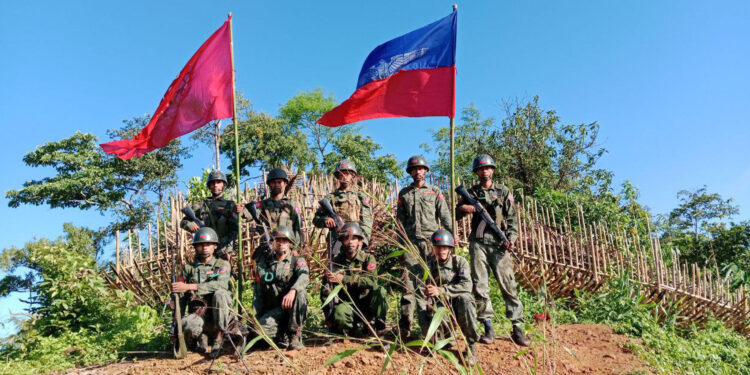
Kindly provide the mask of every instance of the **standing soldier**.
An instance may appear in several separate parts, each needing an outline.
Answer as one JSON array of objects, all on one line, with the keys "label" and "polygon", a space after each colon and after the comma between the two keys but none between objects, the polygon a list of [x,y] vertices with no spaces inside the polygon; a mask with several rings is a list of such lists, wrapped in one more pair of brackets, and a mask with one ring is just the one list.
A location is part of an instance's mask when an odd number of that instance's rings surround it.
[{"label": "standing soldier", "polygon": [[[422,334],[425,335],[434,315],[433,305],[447,303],[454,314],[461,330],[466,338],[468,346],[466,357],[470,365],[474,365],[477,360],[475,348],[475,344],[479,337],[477,330],[476,312],[472,295],[472,282],[470,276],[470,267],[468,261],[460,255],[451,254],[455,244],[453,235],[447,230],[442,229],[435,232],[432,236],[434,258],[430,258],[427,263],[430,274],[434,283],[429,282],[423,290],[423,294],[430,302],[419,312],[420,324],[423,328]],[[446,321],[450,321],[450,317],[446,317]]]},{"label": "standing soldier", "polygon": [[[212,170],[208,177],[207,185],[211,193],[211,197],[199,202],[195,203],[191,207],[197,218],[202,221],[205,226],[213,229],[218,235],[219,241],[215,256],[226,260],[228,254],[233,252],[234,242],[237,237],[238,226],[237,221],[237,207],[234,201],[224,199],[223,196],[224,191],[228,184],[226,176],[223,172],[216,170]],[[201,227],[186,216],[180,221],[180,227],[195,234]]]},{"label": "standing soldier", "polygon": [[[336,214],[341,218],[344,223],[353,222],[358,223],[363,233],[363,243],[365,248],[369,243],[373,222],[372,211],[368,197],[363,193],[352,189],[357,173],[355,164],[349,160],[345,159],[336,164],[334,175],[339,184],[338,189],[333,192],[326,195],[326,199],[330,202]],[[336,224],[333,218],[327,215],[321,206],[319,207],[313,219],[313,224],[319,228],[327,227],[330,231],[329,239],[332,243],[332,258],[334,258],[339,254],[341,247],[341,242],[337,241]]]},{"label": "standing soldier", "polygon": [[232,305],[232,295],[229,289],[229,283],[231,266],[227,261],[213,256],[219,242],[219,237],[211,227],[203,227],[196,232],[193,238],[193,245],[195,249],[195,258],[193,262],[184,266],[182,270],[182,281],[177,281],[171,284],[172,291],[176,293],[187,293],[183,296],[181,305],[187,305],[188,315],[182,320],[183,330],[187,338],[195,340],[196,352],[208,352],[208,334],[214,337],[211,356],[215,358],[220,354],[223,337],[222,333],[225,331],[230,320],[230,309]]},{"label": "standing soldier", "polygon": [[[269,229],[272,228],[287,227],[291,229],[294,239],[295,247],[305,242],[304,235],[302,231],[300,215],[301,211],[298,204],[285,196],[289,182],[287,174],[282,168],[275,168],[270,170],[267,176],[266,183],[270,191],[270,197],[262,200],[261,202],[252,202],[247,205],[255,204],[260,214],[260,218]],[[254,260],[260,256],[260,252],[256,251],[253,255]],[[249,217],[248,212],[244,216]]]},{"label": "standing soldier", "polygon": [[[350,222],[344,225],[338,236],[343,245],[344,250],[332,260],[332,271],[325,270],[324,285],[333,286],[341,283],[345,289],[338,293],[338,303],[334,303],[333,311],[329,305],[323,307],[327,322],[334,332],[360,336],[367,332],[361,317],[355,310],[359,310],[374,327],[376,331],[383,331],[386,326],[385,322],[387,311],[387,290],[378,284],[377,275],[377,264],[374,256],[360,250],[365,235],[358,223]],[[325,302],[328,297],[330,288],[322,287],[321,292],[321,301]]]},{"label": "standing soldier", "polygon": [[281,226],[271,232],[273,239],[273,251],[259,258],[254,282],[253,309],[264,332],[279,345],[294,350],[302,347],[301,332],[307,313],[307,297],[305,289],[309,283],[309,271],[305,258],[291,254],[291,247],[296,244],[295,236],[291,228],[286,226]]},{"label": "standing soldier", "polygon": [[[426,173],[430,170],[424,156],[418,155],[408,159],[406,170],[413,178],[413,183],[399,191],[397,206],[397,218],[404,228],[409,239],[416,247],[422,260],[425,261],[432,256],[430,237],[441,226],[453,233],[453,224],[449,208],[444,196],[438,187],[429,185],[425,181]],[[419,260],[412,254],[407,253],[404,258],[408,281],[400,302],[400,312],[399,327],[402,333],[410,334],[414,313],[417,303],[425,303],[416,299],[414,290],[418,289],[418,280],[423,271]]]},{"label": "standing soldier", "polygon": [[[479,215],[472,215],[469,248],[471,263],[472,279],[478,307],[478,318],[484,325],[485,330],[479,341],[488,344],[493,342],[495,335],[491,320],[494,316],[489,287],[489,272],[493,273],[499,285],[506,307],[506,316],[513,324],[511,338],[517,345],[528,346],[530,342],[526,337],[521,326],[523,322],[523,306],[517,295],[517,285],[514,277],[513,262],[509,252],[513,250],[518,234],[518,225],[512,192],[505,185],[493,184],[492,176],[496,167],[491,155],[481,154],[474,159],[473,168],[479,179],[479,183],[471,187],[468,191],[486,210],[506,234],[509,242],[503,244],[493,235]],[[475,212],[475,207],[458,200],[456,210],[457,220]]]}]

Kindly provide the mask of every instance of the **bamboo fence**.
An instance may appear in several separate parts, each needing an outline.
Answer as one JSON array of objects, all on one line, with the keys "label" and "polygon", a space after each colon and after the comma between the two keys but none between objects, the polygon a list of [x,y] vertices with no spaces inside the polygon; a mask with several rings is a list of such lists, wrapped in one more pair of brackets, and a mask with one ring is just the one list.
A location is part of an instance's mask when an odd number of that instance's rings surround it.
[{"label": "bamboo fence", "polygon": [[[567,298],[577,291],[597,292],[612,277],[627,277],[643,294],[643,303],[656,303],[677,316],[677,324],[704,323],[711,315],[746,336],[750,336],[750,303],[744,286],[732,290],[729,280],[723,279],[718,272],[682,260],[676,252],[663,251],[656,234],[641,239],[638,233],[587,221],[582,209],[574,206],[562,215],[542,206],[531,197],[523,197],[516,202],[519,233],[516,250],[520,262],[516,262],[516,280],[526,288],[537,291],[544,286],[548,295]],[[112,288],[132,290],[138,302],[156,306],[164,303],[169,294],[172,265],[179,266],[192,259],[191,234],[178,228],[182,215],[179,210],[187,204],[183,192],[173,191],[165,208],[157,212],[157,220],[144,231],[128,231],[123,237],[117,232],[115,261],[102,273]],[[313,227],[311,223],[318,201],[336,187],[333,179],[326,176],[303,176],[297,176],[288,195],[301,206],[301,215],[307,242],[303,248],[308,252],[325,252],[326,230]],[[373,181],[361,181],[359,189],[370,196],[375,220],[370,248],[376,248],[384,235],[377,229],[393,218],[400,183],[384,184]],[[258,245],[259,237],[252,222],[243,219],[243,237],[245,280],[250,280],[252,250]],[[245,203],[266,197],[266,186],[262,182],[251,187],[246,183],[241,194]],[[467,218],[457,222],[456,234],[459,245],[466,246],[470,223]],[[446,182],[437,182],[444,191],[447,187]],[[232,259],[235,271],[239,259]],[[148,237],[143,242],[140,234]]]}]

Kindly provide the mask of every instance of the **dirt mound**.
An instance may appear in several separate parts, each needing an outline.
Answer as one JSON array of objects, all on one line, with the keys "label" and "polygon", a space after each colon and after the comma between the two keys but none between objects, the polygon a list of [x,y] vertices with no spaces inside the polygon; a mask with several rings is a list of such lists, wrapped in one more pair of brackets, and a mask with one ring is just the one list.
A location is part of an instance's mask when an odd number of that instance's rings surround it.
[{"label": "dirt mound", "polygon": [[[609,326],[577,324],[545,327],[534,335],[534,342],[531,349],[520,348],[513,344],[506,335],[491,345],[478,345],[479,364],[485,374],[625,374],[640,370],[651,372],[625,345],[635,340],[613,333]],[[289,374],[293,373],[362,375],[380,373],[385,361],[385,353],[372,349],[359,351],[327,367],[322,366],[333,356],[346,350],[356,350],[364,345],[359,342],[348,341],[330,346],[309,346],[297,351],[284,352],[288,361],[283,360],[272,350],[255,351],[248,354],[245,359],[253,374]],[[78,369],[68,372],[75,375],[102,374],[118,375],[131,374],[236,374],[247,373],[243,365],[232,356],[227,355],[214,362],[209,372],[210,359],[197,354],[191,354],[181,361],[168,358],[151,358],[112,364],[96,368]],[[444,358],[435,359],[412,352],[395,352],[385,374],[417,374],[421,371],[425,374],[458,373],[452,364]]]}]

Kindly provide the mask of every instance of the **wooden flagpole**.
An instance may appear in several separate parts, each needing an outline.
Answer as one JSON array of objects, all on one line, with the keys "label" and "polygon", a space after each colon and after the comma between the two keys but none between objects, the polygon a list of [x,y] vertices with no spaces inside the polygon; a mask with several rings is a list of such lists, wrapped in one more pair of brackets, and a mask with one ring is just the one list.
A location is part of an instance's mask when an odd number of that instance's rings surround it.
[{"label": "wooden flagpole", "polygon": [[[235,148],[235,169],[236,191],[237,204],[242,204],[240,186],[239,146],[236,100],[235,75],[233,45],[232,16],[231,12],[228,14],[229,20],[230,50],[231,64],[233,103],[233,117]],[[238,292],[241,299],[244,289],[244,272],[243,268],[244,254],[242,244],[242,215],[238,213],[238,270]]]},{"label": "wooden flagpole", "polygon": [[[454,137],[455,129],[455,113],[454,116],[450,117],[450,126],[449,130],[450,136],[450,167],[451,171],[450,190],[450,209],[454,231],[454,235],[457,235],[457,226],[455,208],[456,204],[455,189],[455,165],[454,167],[455,159],[455,141]],[[452,4],[453,12],[457,12],[457,4]],[[455,74],[454,77],[454,88],[453,86],[454,94],[455,99]]]}]

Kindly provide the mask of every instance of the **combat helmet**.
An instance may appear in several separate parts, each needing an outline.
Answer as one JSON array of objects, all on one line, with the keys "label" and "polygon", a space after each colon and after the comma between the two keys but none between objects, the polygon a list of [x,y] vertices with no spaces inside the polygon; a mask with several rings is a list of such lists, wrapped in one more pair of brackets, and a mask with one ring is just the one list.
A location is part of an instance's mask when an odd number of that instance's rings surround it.
[{"label": "combat helmet", "polygon": [[475,172],[480,168],[482,167],[489,166],[493,168],[494,169],[496,169],[496,166],[494,160],[490,155],[486,154],[480,154],[475,158],[473,162],[472,171]]},{"label": "combat helmet", "polygon": [[285,171],[281,168],[275,168],[271,170],[270,170],[267,176],[266,183],[270,183],[271,180],[277,179],[281,179],[285,180],[288,184],[289,180],[286,171]]},{"label": "combat helmet", "polygon": [[417,155],[413,156],[408,159],[406,169],[407,173],[409,173],[411,169],[411,168],[415,167],[420,166],[427,168],[428,172],[430,170],[429,166],[425,158],[421,155]]},{"label": "combat helmet", "polygon": [[207,186],[213,181],[224,181],[224,185],[225,189],[228,185],[226,174],[219,170],[211,170],[211,171],[208,176],[208,179],[206,185]]},{"label": "combat helmet", "polygon": [[434,246],[447,246],[452,248],[456,247],[455,246],[454,238],[451,232],[445,229],[438,229],[431,237],[431,241]]},{"label": "combat helmet", "polygon": [[291,227],[281,225],[283,226],[278,227],[270,233],[274,240],[282,238],[289,240],[295,247],[297,244],[296,237]]},{"label": "combat helmet", "polygon": [[338,234],[338,238],[341,239],[346,237],[350,235],[359,237],[364,240],[365,236],[363,230],[357,222],[349,222],[344,224]]},{"label": "combat helmet", "polygon": [[334,170],[334,175],[336,175],[341,171],[348,170],[353,172],[357,174],[356,166],[355,165],[351,160],[347,159],[342,159],[344,160],[339,161],[336,166]]},{"label": "combat helmet", "polygon": [[218,244],[219,240],[218,236],[214,229],[210,227],[201,227],[194,235],[192,244],[194,245],[202,243],[213,243]]}]

